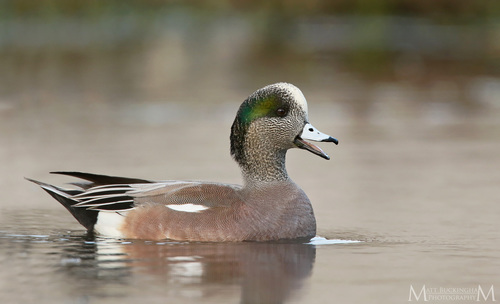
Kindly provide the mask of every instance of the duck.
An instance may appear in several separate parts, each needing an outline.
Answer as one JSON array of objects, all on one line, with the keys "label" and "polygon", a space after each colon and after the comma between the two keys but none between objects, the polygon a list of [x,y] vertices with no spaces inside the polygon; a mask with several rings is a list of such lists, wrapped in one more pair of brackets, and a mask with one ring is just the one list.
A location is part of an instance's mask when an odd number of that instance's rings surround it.
[{"label": "duck", "polygon": [[231,128],[230,139],[230,154],[239,166],[243,179],[242,185],[202,181],[185,181],[171,180],[159,181],[71,171],[56,171],[51,173],[80,178],[79,182],[71,183],[74,188],[63,188],[28,178],[28,180],[37,184],[66,208],[81,225],[90,233],[109,238],[128,239],[221,242],[300,240],[308,240],[316,235],[316,221],[311,202],[305,193],[288,175],[285,164],[286,154],[289,149],[296,148],[303,149],[327,160],[331,159],[323,150],[309,141],[338,143],[337,139],[321,132],[309,122],[307,101],[300,89],[291,84],[282,82],[268,85],[255,91],[241,103]]}]

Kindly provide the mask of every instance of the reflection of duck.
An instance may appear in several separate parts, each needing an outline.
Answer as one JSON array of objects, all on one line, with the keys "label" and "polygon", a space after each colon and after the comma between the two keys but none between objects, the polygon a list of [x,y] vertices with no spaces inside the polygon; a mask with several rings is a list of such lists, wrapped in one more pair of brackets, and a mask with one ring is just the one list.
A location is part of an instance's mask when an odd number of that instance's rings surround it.
[{"label": "reflection of duck", "polygon": [[[99,279],[96,283],[100,292],[108,290],[108,285],[116,284],[113,273],[125,289],[128,283],[139,289],[145,288],[142,284],[155,284],[154,289],[159,291],[157,296],[170,300],[188,298],[192,300],[198,297],[205,300],[223,297],[232,299],[235,295],[234,287],[241,287],[241,303],[284,303],[292,292],[300,289],[305,279],[310,276],[314,264],[316,248],[312,245],[293,243],[245,242],[239,243],[174,243],[170,242],[160,243],[137,241],[127,244],[114,241],[104,241],[97,238],[95,249],[96,263],[92,264],[95,270],[89,269],[89,263],[80,269],[81,275],[87,276],[89,272],[96,272]],[[68,268],[74,276],[79,272],[75,267]],[[89,257],[88,244],[83,254]],[[219,291],[225,291],[225,294],[221,295]],[[76,258],[74,251],[71,258]]]},{"label": "reflection of duck", "polygon": [[309,123],[307,103],[301,91],[291,84],[280,83],[264,87],[248,97],[240,107],[231,129],[231,154],[240,166],[244,179],[244,186],[204,182],[169,181],[161,182],[74,172],[58,172],[91,181],[80,184],[81,190],[69,190],[34,181],[66,207],[84,227],[105,235],[124,238],[189,240],[194,241],[262,241],[283,239],[312,238],[316,232],[316,223],[311,204],[304,192],[289,178],[285,166],[285,156],[288,149],[300,147],[326,159],[330,159],[322,150],[304,139],[339,143],[335,139],[318,131]]}]

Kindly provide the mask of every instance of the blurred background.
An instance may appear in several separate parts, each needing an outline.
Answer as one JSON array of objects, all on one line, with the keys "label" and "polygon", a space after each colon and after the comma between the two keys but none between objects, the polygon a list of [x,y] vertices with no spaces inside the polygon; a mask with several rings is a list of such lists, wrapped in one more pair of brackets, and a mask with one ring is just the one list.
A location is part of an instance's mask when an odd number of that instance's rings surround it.
[{"label": "blurred background", "polygon": [[[441,0],[221,1],[161,1],[17,0],[0,2],[0,181],[2,205],[12,207],[27,204],[42,208],[60,208],[38,190],[24,182],[23,176],[59,182],[47,172],[54,170],[77,170],[156,179],[200,179],[239,183],[240,179],[238,168],[231,165],[229,153],[229,129],[239,104],[255,90],[268,84],[283,81],[290,82],[301,88],[309,102],[311,122],[324,132],[340,139],[339,147],[321,145],[334,158],[330,163],[300,151],[291,151],[288,162],[290,174],[310,195],[324,216],[349,226],[354,221],[371,219],[374,204],[386,204],[390,210],[407,200],[427,204],[442,202],[447,209],[458,197],[469,202],[463,186],[468,185],[475,189],[469,196],[490,198],[497,191],[500,127],[500,1]],[[335,189],[334,206],[329,203],[332,193],[320,188]]]},{"label": "blurred background", "polygon": [[[310,122],[320,130],[339,139],[340,145],[319,144],[332,158],[329,162],[297,148],[288,153],[287,168],[292,179],[305,190],[314,207],[320,237],[367,241],[358,245],[315,246],[305,264],[308,272],[316,262],[311,278],[291,285],[300,303],[330,303],[334,297],[350,303],[400,303],[408,298],[408,286],[457,287],[498,286],[498,230],[500,170],[500,0],[282,0],[248,1],[244,0],[190,1],[4,0],[0,2],[0,228],[2,281],[0,295],[3,303],[54,302],[53,297],[85,304],[99,298],[108,303],[123,303],[124,299],[144,298],[151,303],[164,303],[166,297],[181,298],[178,303],[209,303],[238,302],[240,283],[248,276],[269,287],[271,294],[291,273],[281,274],[284,280],[254,271],[253,266],[241,272],[230,259],[214,269],[216,277],[188,274],[200,287],[176,272],[170,274],[174,284],[166,288],[165,256],[150,260],[160,274],[158,281],[130,266],[126,269],[137,274],[92,277],[113,265],[79,263],[88,260],[88,250],[67,260],[64,251],[73,252],[85,244],[80,236],[69,242],[66,234],[83,234],[83,228],[54,200],[22,177],[28,177],[60,185],[75,180],[48,174],[57,170],[73,170],[150,179],[188,179],[241,183],[240,172],[229,156],[229,130],[240,102],[260,87],[282,81],[293,83],[301,89],[308,100]],[[277,270],[286,257],[256,252],[265,270]],[[293,251],[284,269],[300,269]],[[219,281],[224,270],[230,273],[232,289]],[[247,294],[259,295],[258,287]]]}]

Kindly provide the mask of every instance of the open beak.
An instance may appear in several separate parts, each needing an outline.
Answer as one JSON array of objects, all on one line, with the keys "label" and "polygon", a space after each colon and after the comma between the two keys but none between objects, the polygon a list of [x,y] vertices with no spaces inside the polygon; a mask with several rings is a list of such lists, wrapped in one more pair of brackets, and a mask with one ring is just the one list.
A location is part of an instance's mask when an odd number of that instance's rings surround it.
[{"label": "open beak", "polygon": [[307,150],[325,159],[329,160],[330,158],[324,151],[317,146],[311,143],[306,141],[305,139],[320,142],[332,142],[338,145],[338,140],[317,130],[316,128],[309,123],[306,123],[301,134],[296,137],[293,143],[299,148]]}]

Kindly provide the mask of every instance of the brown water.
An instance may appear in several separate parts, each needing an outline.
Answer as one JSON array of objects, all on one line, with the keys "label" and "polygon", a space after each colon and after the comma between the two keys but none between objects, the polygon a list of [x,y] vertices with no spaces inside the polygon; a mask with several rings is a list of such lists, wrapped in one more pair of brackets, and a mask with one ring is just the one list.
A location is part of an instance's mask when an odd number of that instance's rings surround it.
[{"label": "brown water", "polygon": [[[491,303],[493,294],[486,295],[492,286],[497,301],[500,298],[500,81],[498,76],[467,70],[459,61],[442,63],[445,67],[454,66],[459,72],[445,72],[431,63],[408,55],[397,60],[396,74],[401,77],[365,77],[340,67],[336,54],[307,53],[315,44],[301,38],[309,27],[303,24],[297,36],[277,49],[285,52],[283,57],[262,50],[259,33],[245,22],[231,18],[220,23],[205,20],[186,31],[179,19],[158,34],[158,23],[153,31],[156,39],[140,40],[141,29],[122,44],[127,47],[81,46],[76,39],[53,48],[33,36],[34,47],[13,44],[13,49],[2,50],[0,84],[0,303],[405,303],[411,298],[422,303],[427,296],[431,303],[471,303],[477,299],[478,285]],[[275,244],[276,243],[204,244],[205,243],[147,242],[90,238],[61,206],[36,186],[23,179],[24,176],[62,185],[71,179],[48,174],[52,170],[74,170],[161,180],[178,178],[240,183],[240,172],[229,156],[229,129],[240,102],[258,87],[277,81],[290,81],[302,89],[309,103],[310,120],[318,129],[341,140],[338,146],[321,144],[332,160],[326,161],[304,151],[289,151],[287,163],[289,173],[312,200],[318,223],[318,235],[329,239],[359,240],[360,242],[346,244]],[[470,288],[474,300],[432,298],[433,290],[420,294],[423,286],[434,289],[434,296],[444,296],[442,288]],[[454,296],[465,295],[465,290],[447,290]],[[201,41],[197,29],[206,28]]]}]

